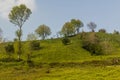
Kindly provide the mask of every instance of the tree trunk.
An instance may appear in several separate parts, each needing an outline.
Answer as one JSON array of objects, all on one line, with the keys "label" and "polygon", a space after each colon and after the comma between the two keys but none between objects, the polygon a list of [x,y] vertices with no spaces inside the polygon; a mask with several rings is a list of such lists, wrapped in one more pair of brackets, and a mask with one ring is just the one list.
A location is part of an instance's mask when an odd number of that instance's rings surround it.
[{"label": "tree trunk", "polygon": [[21,38],[22,30],[20,25],[20,35],[18,37],[19,42],[18,45],[18,59],[20,62],[21,57],[20,59],[21,52],[22,54],[21,47]]},{"label": "tree trunk", "polygon": [[92,31],[93,32],[95,32],[93,28]]},{"label": "tree trunk", "polygon": [[79,32],[79,28],[77,28],[76,32],[77,30],[77,35]]}]

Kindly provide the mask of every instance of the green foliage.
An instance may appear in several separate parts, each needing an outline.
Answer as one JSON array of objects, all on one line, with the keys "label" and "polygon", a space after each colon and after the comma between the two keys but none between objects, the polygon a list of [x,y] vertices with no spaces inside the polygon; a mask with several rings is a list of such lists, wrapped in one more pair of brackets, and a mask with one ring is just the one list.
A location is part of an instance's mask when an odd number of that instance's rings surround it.
[{"label": "green foliage", "polygon": [[29,46],[30,46],[30,50],[39,50],[40,49],[40,45],[39,41],[30,41]]},{"label": "green foliage", "polygon": [[37,40],[37,36],[35,34],[31,33],[27,35],[27,39],[28,41]]},{"label": "green foliage", "polygon": [[18,58],[20,61],[20,55],[22,52],[21,48],[22,49],[21,43],[22,29],[23,24],[24,24],[29,17],[31,13],[32,13],[30,9],[28,8],[23,4],[21,4],[21,5],[13,7],[9,14],[9,18],[10,22],[18,26],[19,28],[19,29],[16,33],[16,34],[18,38],[19,43],[18,46],[19,51],[18,52]]},{"label": "green foliage", "polygon": [[82,44],[84,44],[83,47],[84,49],[88,50],[91,54],[92,55],[99,55],[103,54],[102,50],[102,46],[98,45],[100,44],[94,43],[94,44],[86,41]]},{"label": "green foliage", "polygon": [[14,47],[12,43],[8,43],[5,47],[6,53],[14,53]]},{"label": "green foliage", "polygon": [[92,55],[95,55],[108,54],[112,53],[116,46],[116,44],[120,43],[116,41],[117,36],[116,38],[113,38],[113,35],[101,33],[97,33],[91,32],[93,33],[84,33],[80,34],[83,35],[82,39],[81,37],[83,46],[82,47],[87,50],[91,52]]},{"label": "green foliage", "polygon": [[14,47],[13,43],[9,43],[4,47],[6,52],[9,56],[9,60],[11,56],[14,52]]},{"label": "green foliage", "polygon": [[[30,49],[28,50],[25,49],[28,47],[30,47],[28,43],[31,41],[23,41],[22,43],[24,51],[24,54],[20,57],[24,60],[20,62],[17,62],[16,58],[16,54],[13,54],[13,56],[15,60],[8,61],[8,60],[2,50],[2,46],[6,45],[8,43],[0,44],[0,79],[3,80],[25,80],[23,79],[30,80],[37,80],[35,79],[42,80],[82,80],[80,79],[87,80],[99,80],[103,79],[110,80],[119,80],[120,78],[120,70],[119,64],[120,58],[120,48],[118,45],[117,50],[114,51],[112,55],[107,55],[91,56],[90,53],[81,47],[82,45],[80,38],[81,34],[68,38],[70,39],[72,44],[67,46],[65,46],[61,43],[61,39],[60,38],[43,40],[39,41],[37,41],[41,43],[40,46],[43,47],[39,50],[32,50],[32,54],[27,55],[27,53],[30,53]],[[105,44],[115,45],[119,43],[118,40],[120,40],[120,35],[111,34],[105,33],[107,34],[101,33],[97,33],[95,34],[100,44],[100,45],[104,45],[102,46],[103,48]],[[84,31],[82,39],[86,38],[86,35],[91,41],[93,40],[89,38],[93,36],[91,33],[85,33]],[[16,74],[20,74],[18,75],[16,77]],[[95,40],[96,42],[97,40],[97,39]],[[105,42],[103,41],[106,40]],[[113,41],[108,41],[111,40]],[[26,62],[27,60],[27,64]]]},{"label": "green foliage", "polygon": [[114,49],[110,42],[108,41],[104,41],[100,42],[101,47],[102,45],[102,50],[104,53],[105,54],[110,54],[113,50]]},{"label": "green foliage", "polygon": [[79,20],[73,19],[71,19],[71,22],[74,26],[77,33],[79,33],[79,28],[83,27],[84,26],[83,22],[78,19]]},{"label": "green foliage", "polygon": [[87,50],[92,54],[90,55],[99,55],[103,54],[102,46],[101,46],[98,38],[95,33],[90,33],[90,34],[85,36],[85,37],[82,41],[82,45],[83,43],[82,47]]},{"label": "green foliage", "polygon": [[10,13],[9,12],[9,16],[10,22],[20,27],[22,27],[22,26],[24,23],[29,17],[31,13],[32,13],[30,9],[28,8],[23,4],[21,4],[21,5],[13,7]]},{"label": "green foliage", "polygon": [[17,41],[19,40],[16,38],[14,38],[14,42]]},{"label": "green foliage", "polygon": [[114,30],[113,34],[119,34],[119,31]]},{"label": "green foliage", "polygon": [[70,22],[66,22],[63,26],[61,31],[63,35],[70,36],[74,35],[75,33],[75,29],[74,25]]},{"label": "green foliage", "polygon": [[44,40],[45,38],[51,34],[51,31],[49,27],[43,24],[44,25],[40,25],[35,31],[39,36],[40,37]]},{"label": "green foliage", "polygon": [[106,33],[106,30],[104,29],[100,29],[99,32],[104,33]]},{"label": "green foliage", "polygon": [[62,39],[62,43],[65,45],[69,44],[70,43],[70,39],[66,36]]}]

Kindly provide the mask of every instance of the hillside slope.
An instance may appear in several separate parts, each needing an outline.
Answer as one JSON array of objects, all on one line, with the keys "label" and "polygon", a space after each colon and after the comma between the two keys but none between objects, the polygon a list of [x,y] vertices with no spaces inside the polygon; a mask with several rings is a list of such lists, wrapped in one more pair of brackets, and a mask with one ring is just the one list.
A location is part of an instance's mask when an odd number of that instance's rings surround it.
[{"label": "hillside slope", "polygon": [[[91,54],[80,46],[82,46],[81,40],[80,38],[81,34],[74,36],[69,38],[71,41],[69,45],[66,45],[62,44],[62,39],[60,38],[56,39],[40,40],[40,44],[41,48],[40,50],[32,51],[31,53],[31,57],[33,61],[41,63],[45,63],[60,62],[60,63],[63,62],[78,62],[93,60],[97,60],[95,59],[99,60],[106,59],[110,57],[119,57],[120,55],[119,50],[120,52],[120,43],[119,45],[120,39],[120,35],[111,34],[97,33],[96,33],[98,37],[100,37],[101,40],[108,40],[111,45],[113,46],[114,50],[113,49],[112,53],[105,55],[95,56],[91,56]],[[22,57],[25,61],[26,59],[26,54],[30,52],[29,51],[27,48],[28,47],[27,42],[23,42],[23,52]],[[4,50],[4,44],[0,46],[0,55],[1,55],[0,59],[4,58],[8,57],[7,56]],[[16,54],[13,54],[14,58],[16,58]],[[88,33],[86,34],[90,34],[92,33]]]},{"label": "hillside slope", "polygon": [[60,38],[56,39],[40,40],[41,49],[40,50],[32,51],[31,53],[31,57],[32,63],[28,64],[26,60],[27,56],[26,56],[29,51],[27,48],[28,46],[27,41],[25,42],[23,42],[23,50],[22,59],[24,60],[19,62],[15,60],[17,59],[17,55],[16,54],[12,54],[13,59],[12,60],[8,60],[7,61],[8,57],[7,53],[5,53],[4,48],[5,43],[0,45],[0,73],[0,80],[8,80],[6,79],[13,80],[114,80],[119,80],[120,78],[119,76],[120,72],[120,66],[119,68],[120,62],[120,48],[119,44],[120,36],[118,35],[113,34],[109,34],[97,33],[97,36],[100,37],[101,40],[107,39],[112,46],[113,44],[114,50],[110,54],[95,56],[91,56],[90,53],[81,47],[82,46],[80,36],[80,34],[72,37],[70,37],[71,43],[68,45],[66,45],[62,44],[61,40],[63,40]]}]

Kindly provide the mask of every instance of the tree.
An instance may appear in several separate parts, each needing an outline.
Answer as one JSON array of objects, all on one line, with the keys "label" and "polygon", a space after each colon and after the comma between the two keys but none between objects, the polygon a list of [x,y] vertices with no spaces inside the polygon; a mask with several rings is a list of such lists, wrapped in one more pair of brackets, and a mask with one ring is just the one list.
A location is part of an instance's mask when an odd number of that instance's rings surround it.
[{"label": "tree", "polygon": [[62,37],[62,35],[63,35],[61,31],[58,31],[57,34],[57,38]]},{"label": "tree", "polygon": [[93,22],[91,22],[87,24],[88,28],[91,29],[92,32],[94,32],[94,29],[98,26]]},{"label": "tree", "polygon": [[40,37],[44,40],[45,38],[51,34],[51,31],[49,27],[44,24],[42,25],[40,25],[35,31],[39,36]]},{"label": "tree", "polygon": [[30,9],[28,8],[23,4],[21,4],[21,5],[13,7],[9,14],[9,18],[10,22],[14,24],[19,27],[18,34],[19,32],[18,37],[19,44],[18,49],[19,49],[18,54],[18,58],[20,61],[21,49],[21,38],[22,34],[21,36],[22,32],[22,28],[23,24],[27,21],[25,20],[28,20],[29,17],[31,13],[32,13]]},{"label": "tree", "polygon": [[114,30],[113,34],[119,34],[119,31],[115,30]]},{"label": "tree", "polygon": [[85,25],[81,22],[83,21],[81,21],[78,19],[79,20],[73,19],[71,19],[71,22],[74,26],[77,33],[78,34],[79,33],[79,29]]},{"label": "tree", "polygon": [[30,41],[37,40],[37,36],[33,33],[31,33],[27,35],[27,40]]},{"label": "tree", "polygon": [[106,30],[104,29],[99,29],[99,32],[104,33],[106,33]]},{"label": "tree", "polygon": [[63,26],[61,31],[63,35],[70,36],[74,34],[75,33],[75,29],[74,25],[70,22],[66,22]]}]

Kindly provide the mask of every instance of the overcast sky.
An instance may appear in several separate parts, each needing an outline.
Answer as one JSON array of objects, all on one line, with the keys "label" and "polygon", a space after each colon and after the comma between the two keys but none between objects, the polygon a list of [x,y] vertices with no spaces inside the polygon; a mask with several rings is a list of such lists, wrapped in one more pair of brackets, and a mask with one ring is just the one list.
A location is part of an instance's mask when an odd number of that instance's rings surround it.
[{"label": "overcast sky", "polygon": [[87,25],[87,23],[91,22],[91,21],[96,23],[97,25],[97,27],[96,32],[99,29],[103,28],[107,30],[107,32],[112,32],[115,30],[113,29],[120,31],[120,0],[0,0],[0,28],[2,28],[3,32],[3,36],[9,40],[13,40],[15,37],[15,31],[19,28],[13,24],[9,22],[8,15],[12,7],[21,4],[26,4],[28,8],[29,8],[32,10],[32,14],[29,19],[29,20],[26,21],[25,26],[24,24],[22,28],[23,30],[23,35],[22,39],[25,40],[26,40],[27,34],[32,33],[33,33],[36,28],[40,25],[45,24],[51,28],[52,33],[51,37],[52,36],[56,35],[56,32],[60,31],[60,30],[65,22],[70,21],[71,18],[80,19],[84,24],[84,28],[82,28],[86,31],[90,31],[89,30],[86,25]]}]

